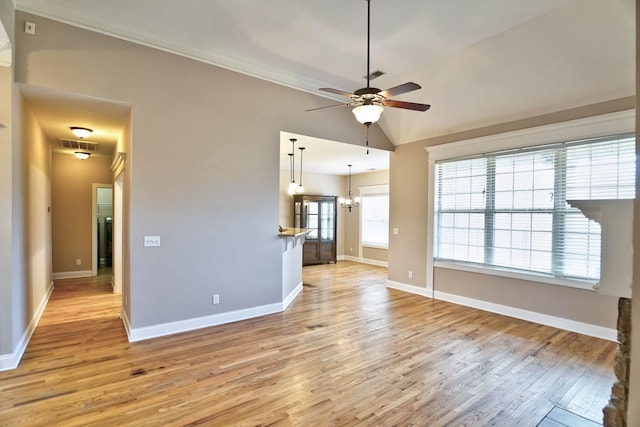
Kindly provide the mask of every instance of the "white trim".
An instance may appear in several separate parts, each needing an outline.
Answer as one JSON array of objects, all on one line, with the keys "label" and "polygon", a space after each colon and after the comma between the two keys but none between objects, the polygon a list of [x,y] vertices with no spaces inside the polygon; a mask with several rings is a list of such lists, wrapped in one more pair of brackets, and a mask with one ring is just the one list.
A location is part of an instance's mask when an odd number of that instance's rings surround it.
[{"label": "white trim", "polygon": [[175,334],[248,319],[276,313],[283,311],[283,302],[255,307],[190,319],[177,321],[137,328],[128,327],[128,334],[129,342],[133,342]]},{"label": "white trim", "polygon": [[388,250],[388,243],[387,245],[379,244],[374,243],[362,242],[361,246],[362,248],[366,248],[381,249]]},{"label": "white trim", "polygon": [[124,171],[125,164],[126,158],[126,153],[122,152],[119,152],[115,154],[114,158],[110,167],[113,172],[114,180]]},{"label": "white trim", "polygon": [[564,318],[499,304],[456,295],[438,291],[434,291],[434,296],[436,299],[490,312],[511,317],[568,331],[582,334],[610,341],[617,342],[617,330]]},{"label": "white trim", "polygon": [[[575,140],[635,132],[635,109],[629,110],[558,123],[520,130],[432,146],[424,147],[428,154],[427,213],[427,244],[426,265],[427,288],[434,289],[433,277],[434,263],[434,244],[433,240],[434,218],[434,187],[435,177],[434,173],[436,161],[471,155],[500,151]],[[549,283],[536,275],[523,273],[522,279],[537,282]],[[495,275],[502,275],[500,270],[496,270]],[[568,286],[564,283],[552,283]],[[456,268],[461,269],[459,263]],[[570,285],[574,287],[583,287]]]},{"label": "white trim", "polygon": [[433,298],[431,290],[425,287],[421,287],[417,286],[389,280],[387,280],[386,287],[394,289],[401,291],[410,293],[415,294],[429,298]]},{"label": "white trim", "polygon": [[52,273],[52,279],[56,280],[58,279],[81,278],[90,277],[94,276],[91,270],[84,270],[82,271],[78,271],[62,272]]},{"label": "white trim", "polygon": [[287,296],[283,301],[282,303],[283,311],[287,309],[289,306],[295,299],[303,290],[303,284],[301,281]]},{"label": "white trim", "polygon": [[121,310],[121,314],[120,316],[123,322],[123,323],[127,336],[129,342],[132,342],[131,335],[131,325],[124,307]]},{"label": "white trim", "polygon": [[0,371],[11,370],[17,368],[23,356],[29,342],[38,324],[47,305],[54,288],[53,282],[50,282],[49,286],[30,322],[14,352],[7,354],[0,355]]},{"label": "white trim", "polygon": [[463,156],[487,153],[508,149],[523,148],[587,138],[601,137],[619,134],[634,132],[635,128],[635,109],[629,110],[547,125],[475,138],[437,145],[425,147],[431,161],[447,159]]},{"label": "white trim", "polygon": [[389,184],[380,184],[378,185],[373,185],[361,186],[357,187],[359,191],[359,196],[366,195],[389,195]]},{"label": "white trim", "polygon": [[345,260],[355,262],[383,267],[388,267],[388,263],[389,262],[370,259],[366,259],[361,257],[356,257],[344,255],[338,257],[338,260]]}]

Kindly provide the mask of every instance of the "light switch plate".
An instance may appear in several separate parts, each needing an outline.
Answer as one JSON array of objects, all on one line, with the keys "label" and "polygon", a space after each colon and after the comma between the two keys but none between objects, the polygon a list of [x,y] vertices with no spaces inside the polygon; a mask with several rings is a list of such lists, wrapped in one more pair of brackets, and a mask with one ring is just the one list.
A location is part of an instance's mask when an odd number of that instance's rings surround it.
[{"label": "light switch plate", "polygon": [[144,247],[157,247],[161,246],[161,240],[160,236],[144,236]]}]

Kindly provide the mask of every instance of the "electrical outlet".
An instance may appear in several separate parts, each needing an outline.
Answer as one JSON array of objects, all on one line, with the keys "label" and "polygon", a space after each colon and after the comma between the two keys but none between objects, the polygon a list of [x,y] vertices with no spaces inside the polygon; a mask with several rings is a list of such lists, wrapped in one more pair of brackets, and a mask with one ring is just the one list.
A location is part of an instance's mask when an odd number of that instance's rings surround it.
[{"label": "electrical outlet", "polygon": [[412,271],[409,271],[408,274],[408,278],[412,279],[411,278],[413,277],[413,275]]},{"label": "electrical outlet", "polygon": [[32,22],[28,21],[26,21],[25,24],[25,30],[24,28],[25,33],[32,35],[35,35],[36,28],[36,24]]},{"label": "electrical outlet", "polygon": [[219,304],[220,302],[219,294],[214,294],[212,298],[212,304]]},{"label": "electrical outlet", "polygon": [[77,266],[81,265],[82,261],[79,257],[77,260],[76,258],[76,265],[79,265]]},{"label": "electrical outlet", "polygon": [[350,248],[350,252],[352,253],[353,252],[353,248]]}]

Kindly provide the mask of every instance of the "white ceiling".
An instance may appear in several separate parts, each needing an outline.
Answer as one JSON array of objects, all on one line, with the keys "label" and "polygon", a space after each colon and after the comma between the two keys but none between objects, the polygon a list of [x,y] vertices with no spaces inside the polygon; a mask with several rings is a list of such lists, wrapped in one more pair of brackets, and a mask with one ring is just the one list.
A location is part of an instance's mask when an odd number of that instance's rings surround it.
[{"label": "white ceiling", "polygon": [[290,170],[290,162],[288,154],[292,152],[291,138],[295,138],[295,163],[296,179],[299,172],[300,162],[300,147],[304,147],[303,162],[303,169],[305,173],[313,173],[335,175],[347,175],[349,171],[348,165],[352,164],[352,174],[356,174],[389,169],[389,152],[384,150],[369,148],[357,145],[336,142],[313,137],[285,132],[281,132],[280,139],[280,168]]},{"label": "white ceiling", "polygon": [[[383,89],[409,81],[421,84],[423,89],[400,96],[394,99],[432,104],[431,111],[420,112],[386,108],[378,124],[394,144],[403,144],[427,138],[632,95],[635,91],[635,1],[629,0],[371,0],[371,69],[387,72],[371,84]],[[366,2],[362,0],[192,0],[16,0],[18,9],[180,54],[326,97],[318,88],[331,87],[351,92],[365,85],[366,63]],[[336,96],[327,100],[327,106],[345,100]],[[323,116],[323,110],[308,113]],[[301,111],[312,106],[300,105]]]}]

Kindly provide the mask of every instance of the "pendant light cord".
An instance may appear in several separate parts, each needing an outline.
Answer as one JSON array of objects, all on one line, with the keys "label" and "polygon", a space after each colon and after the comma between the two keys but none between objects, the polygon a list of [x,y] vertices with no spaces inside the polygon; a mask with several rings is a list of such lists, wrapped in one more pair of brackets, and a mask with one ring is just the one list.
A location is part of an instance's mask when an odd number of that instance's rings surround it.
[{"label": "pendant light cord", "polygon": [[299,147],[300,153],[300,181],[299,186],[303,186],[302,176],[303,170],[302,171],[303,157],[303,153],[305,149],[305,147]]}]

